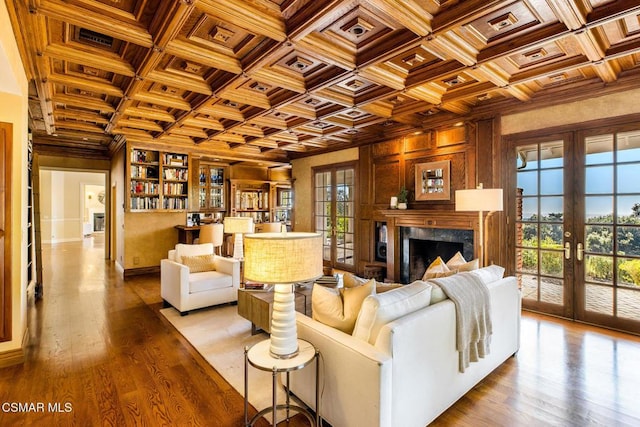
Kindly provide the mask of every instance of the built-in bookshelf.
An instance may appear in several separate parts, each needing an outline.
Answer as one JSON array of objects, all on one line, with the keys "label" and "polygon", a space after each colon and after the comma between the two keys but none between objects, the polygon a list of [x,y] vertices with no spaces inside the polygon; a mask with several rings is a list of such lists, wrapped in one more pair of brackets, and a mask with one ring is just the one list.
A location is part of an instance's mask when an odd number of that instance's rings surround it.
[{"label": "built-in bookshelf", "polygon": [[218,212],[226,210],[225,189],[226,170],[225,167],[215,164],[200,162],[198,169],[199,173],[198,178],[198,210],[205,212]]},{"label": "built-in bookshelf", "polygon": [[230,212],[231,216],[237,216],[252,217],[255,223],[270,222],[271,218],[270,206],[271,204],[271,187],[270,182],[266,181],[236,180],[231,180],[231,203]]},{"label": "built-in bookshelf", "polygon": [[132,148],[130,152],[129,171],[129,183],[130,187],[128,208],[132,211],[165,210],[188,210],[188,192],[189,168],[188,155],[184,154],[164,152],[146,149]]}]

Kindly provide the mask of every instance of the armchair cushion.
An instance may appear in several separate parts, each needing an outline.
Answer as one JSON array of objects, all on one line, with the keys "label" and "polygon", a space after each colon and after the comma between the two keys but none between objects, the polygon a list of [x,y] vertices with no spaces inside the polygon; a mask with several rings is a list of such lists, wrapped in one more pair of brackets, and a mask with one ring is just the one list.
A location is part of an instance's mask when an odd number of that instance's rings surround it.
[{"label": "armchair cushion", "polygon": [[186,265],[189,269],[190,273],[195,273],[215,270],[215,254],[203,254],[205,255],[182,256],[182,264]]},{"label": "armchair cushion", "polygon": [[205,272],[191,273],[189,276],[189,293],[192,294],[200,292],[215,290],[230,287],[232,287],[232,276],[216,271],[203,271]]}]

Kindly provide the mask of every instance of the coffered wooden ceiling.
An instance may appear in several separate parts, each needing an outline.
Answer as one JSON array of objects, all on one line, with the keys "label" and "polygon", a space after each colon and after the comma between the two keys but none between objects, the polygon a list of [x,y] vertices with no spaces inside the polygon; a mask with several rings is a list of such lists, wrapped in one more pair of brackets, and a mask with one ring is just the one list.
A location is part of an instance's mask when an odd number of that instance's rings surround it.
[{"label": "coffered wooden ceiling", "polygon": [[452,120],[476,112],[548,98],[637,84],[640,73],[640,1],[576,0],[489,1],[485,0],[236,0],[6,0],[30,83],[30,122],[37,148],[62,148],[71,155],[109,157],[124,141],[157,143],[161,146],[200,151],[231,160],[287,162],[290,158],[379,140],[402,129],[427,127],[438,118]]}]

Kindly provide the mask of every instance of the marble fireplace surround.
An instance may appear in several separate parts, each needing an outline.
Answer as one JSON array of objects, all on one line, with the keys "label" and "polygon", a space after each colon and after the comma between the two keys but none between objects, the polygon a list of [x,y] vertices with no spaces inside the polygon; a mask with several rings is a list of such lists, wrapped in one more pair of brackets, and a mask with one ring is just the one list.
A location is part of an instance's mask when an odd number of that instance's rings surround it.
[{"label": "marble fireplace surround", "polygon": [[[460,244],[464,257],[469,259],[478,253],[478,218],[477,213],[467,212],[420,210],[396,210],[381,210],[380,212],[387,222],[387,280],[392,282],[407,283],[414,280],[416,275],[422,276],[425,267],[421,264],[427,260],[418,260],[417,266],[414,258],[410,259],[409,252],[409,245],[410,239],[436,241],[451,243],[456,242]],[[455,246],[445,244],[445,250],[454,250]],[[417,270],[411,273],[412,268]]]}]

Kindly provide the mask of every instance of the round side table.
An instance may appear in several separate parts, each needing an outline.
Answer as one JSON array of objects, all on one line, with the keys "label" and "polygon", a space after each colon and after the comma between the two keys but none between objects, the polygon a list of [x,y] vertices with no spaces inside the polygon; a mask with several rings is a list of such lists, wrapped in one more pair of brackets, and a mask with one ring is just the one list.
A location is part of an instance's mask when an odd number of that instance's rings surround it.
[{"label": "round side table", "polygon": [[[245,347],[244,386],[244,421],[246,427],[252,426],[262,416],[270,412],[272,413],[272,425],[276,426],[276,413],[278,409],[285,409],[287,422],[289,419],[290,411],[294,411],[302,414],[308,419],[312,426],[319,426],[320,415],[319,408],[319,351],[309,342],[298,339],[299,352],[296,356],[286,359],[277,358],[271,355],[269,349],[271,340],[267,339],[256,344],[251,347]],[[309,409],[296,405],[292,405],[290,399],[289,376],[290,372],[301,369],[310,364],[314,359],[316,363],[316,389],[315,404],[316,410],[315,417]],[[261,370],[272,372],[272,406],[262,409],[252,419],[248,420],[248,370],[249,365]],[[283,404],[277,404],[277,373],[286,373],[285,397],[287,401]]]}]

